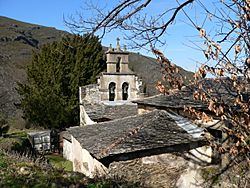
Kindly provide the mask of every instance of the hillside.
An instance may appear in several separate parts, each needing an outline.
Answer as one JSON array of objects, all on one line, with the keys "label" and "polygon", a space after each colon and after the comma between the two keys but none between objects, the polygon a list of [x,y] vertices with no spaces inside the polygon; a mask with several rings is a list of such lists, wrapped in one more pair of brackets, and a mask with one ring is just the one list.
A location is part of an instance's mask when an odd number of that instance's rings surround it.
[{"label": "hillside", "polygon": [[[161,66],[157,61],[156,59],[138,54],[136,53],[131,53],[129,57],[129,65],[130,69],[137,73],[137,74],[143,81],[146,84],[147,94],[150,96],[160,93],[155,88],[157,81],[162,80],[161,67]],[[179,73],[185,77],[186,77],[185,84],[189,82],[189,80],[192,80],[193,78],[193,73],[185,70],[182,68],[177,66],[179,69]]]},{"label": "hillside", "polygon": [[[46,43],[59,40],[61,39],[63,35],[67,34],[67,32],[58,30],[54,28],[31,24],[18,21],[4,17],[0,17],[0,113],[3,113],[9,117],[13,117],[14,116],[18,119],[22,113],[16,109],[18,108],[14,105],[19,103],[19,97],[15,89],[16,85],[16,82],[25,82],[26,78],[25,68],[27,64],[31,62],[33,50],[38,50],[40,46]],[[161,79],[161,74],[159,74],[161,66],[157,64],[155,59],[140,55],[135,53],[130,53],[130,67],[133,71],[137,73],[139,77],[143,79],[146,84],[148,93],[150,96],[158,92],[155,89],[155,83]],[[181,69],[181,73],[189,79],[193,78],[192,77],[192,73]]]},{"label": "hillside", "polygon": [[124,179],[120,178],[107,178],[91,179],[87,177],[80,173],[69,171],[64,168],[60,167],[54,167],[50,161],[35,159],[28,157],[22,155],[14,152],[7,152],[0,149],[0,187],[5,188],[13,187],[18,188],[36,187],[38,188],[47,187],[56,188],[69,187],[73,188],[86,187],[86,188],[111,187],[116,188],[121,187],[125,188],[134,187],[140,187],[138,183],[129,182]]},{"label": "hillside", "polygon": [[67,32],[60,31],[53,28],[45,27],[33,24],[29,24],[11,19],[4,17],[0,17],[0,112],[4,113],[10,117],[16,116],[16,117],[20,116],[20,112],[17,111],[15,105],[19,101],[19,97],[15,89],[16,85],[16,82],[24,82],[26,79],[25,66],[31,61],[32,55],[32,50],[36,50],[42,45],[46,43],[58,40]]}]

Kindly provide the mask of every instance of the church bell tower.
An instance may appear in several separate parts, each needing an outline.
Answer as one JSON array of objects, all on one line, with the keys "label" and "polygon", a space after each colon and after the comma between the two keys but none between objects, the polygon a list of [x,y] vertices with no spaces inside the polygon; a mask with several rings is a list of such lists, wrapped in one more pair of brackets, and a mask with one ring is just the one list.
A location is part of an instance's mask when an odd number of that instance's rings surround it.
[{"label": "church bell tower", "polygon": [[117,101],[124,102],[134,100],[139,98],[140,92],[140,88],[139,90],[140,84],[138,78],[135,73],[130,70],[128,64],[129,66],[129,53],[124,45],[122,50],[120,44],[120,40],[121,39],[117,38],[116,48],[112,48],[111,44],[107,51],[106,56],[107,72],[103,72],[100,77],[98,81],[100,90],[101,101],[112,101],[119,102]]},{"label": "church bell tower", "polygon": [[117,44],[116,49],[113,49],[111,44],[106,54],[107,60],[107,73],[126,73],[131,72],[128,67],[128,57],[129,53],[128,53],[125,45],[123,50],[121,50],[120,43],[119,44],[120,39],[118,37],[117,39]]}]

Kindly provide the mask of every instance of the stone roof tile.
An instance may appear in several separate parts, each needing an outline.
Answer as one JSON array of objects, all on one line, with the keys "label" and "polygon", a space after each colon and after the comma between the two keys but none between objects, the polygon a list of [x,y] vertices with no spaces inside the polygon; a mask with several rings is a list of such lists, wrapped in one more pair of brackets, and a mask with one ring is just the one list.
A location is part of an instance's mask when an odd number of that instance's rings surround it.
[{"label": "stone roof tile", "polygon": [[90,118],[94,121],[97,121],[101,119],[107,119],[112,120],[122,118],[129,116],[136,115],[137,113],[137,105],[133,104],[129,104],[115,105],[115,106],[103,104],[98,104],[84,103],[84,105],[86,112]]},{"label": "stone roof tile", "polygon": [[[151,97],[145,98],[141,100],[132,101],[135,103],[145,105],[160,107],[176,109],[183,109],[185,105],[186,106],[190,106],[197,109],[203,110],[207,110],[207,104],[206,104],[199,100],[195,100],[193,97],[193,92],[199,90],[199,85],[201,85],[206,91],[210,90],[210,91],[209,95],[214,96],[222,101],[224,101],[225,104],[233,106],[235,97],[237,94],[237,90],[233,88],[233,81],[227,78],[215,79],[209,78],[211,79],[206,79],[202,80],[197,84],[192,84],[182,88],[181,90],[175,92],[175,93],[168,95],[164,95],[162,94]],[[245,93],[248,97],[249,99],[250,84],[246,85],[246,89]]]},{"label": "stone roof tile", "polygon": [[135,116],[132,116],[124,118],[106,122],[90,125],[83,127],[75,127],[68,129],[68,130],[79,143],[93,155],[98,159],[113,155],[132,152],[152,149],[182,144],[189,143],[193,141],[197,141],[203,139],[202,137],[198,138],[194,138],[191,134],[187,133],[186,131],[176,124],[175,120],[168,115],[168,112],[160,110],[156,110],[149,113]]}]

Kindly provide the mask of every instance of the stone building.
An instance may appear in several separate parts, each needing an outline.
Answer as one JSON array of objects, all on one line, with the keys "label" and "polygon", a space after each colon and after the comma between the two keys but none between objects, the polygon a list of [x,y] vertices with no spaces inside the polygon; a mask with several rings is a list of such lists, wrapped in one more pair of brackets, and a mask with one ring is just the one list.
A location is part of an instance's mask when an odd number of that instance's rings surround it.
[{"label": "stone building", "polygon": [[[212,134],[215,138],[220,139],[224,138],[225,140],[225,135],[221,135],[223,134],[222,130],[227,123],[226,121],[223,121],[212,112],[208,109],[208,105],[200,100],[196,100],[193,95],[194,92],[199,90],[198,86],[200,83],[205,90],[210,90],[210,95],[218,98],[222,96],[225,103],[230,106],[234,106],[234,98],[231,97],[238,94],[235,92],[231,91],[231,94],[228,90],[231,84],[229,79],[205,79],[201,80],[199,84],[191,84],[182,88],[182,89],[175,92],[169,95],[165,95],[161,94],[146,98],[132,101],[137,104],[138,110],[138,114],[146,113],[151,111],[157,109],[175,112],[177,114],[181,116],[189,119],[194,122],[198,125],[204,128]],[[198,119],[197,116],[192,116],[189,112],[185,110],[185,107],[190,107],[198,112],[203,112],[214,118],[208,122],[204,122]]]},{"label": "stone building", "polygon": [[[127,117],[106,122],[97,123],[92,125],[88,125],[83,127],[73,127],[68,129],[67,142],[67,146],[64,148],[71,148],[70,151],[67,149],[68,158],[73,162],[73,170],[76,171],[81,172],[88,176],[93,177],[97,175],[104,175],[108,173],[110,164],[116,161],[127,161],[150,156],[176,152],[193,152],[198,149],[200,153],[207,153],[196,159],[198,161],[196,162],[207,163],[211,162],[211,150],[208,148],[202,148],[206,143],[203,135],[203,130],[199,128],[189,121],[175,114],[171,114],[165,111],[159,110],[155,110],[151,112],[139,115]],[[68,137],[70,134],[71,138]]]},{"label": "stone building", "polygon": [[[156,109],[161,110],[171,111],[179,115],[188,119],[194,123],[198,126],[205,129],[207,136],[223,146],[229,142],[228,135],[222,130],[226,127],[232,126],[230,121],[225,119],[223,120],[219,117],[213,112],[208,109],[208,104],[200,100],[196,100],[193,95],[194,92],[199,90],[199,83],[206,91],[210,90],[209,95],[218,99],[223,98],[223,103],[229,106],[233,109],[236,114],[237,110],[237,106],[235,106],[235,100],[234,96],[237,96],[237,92],[232,89],[233,82],[229,78],[213,79],[209,78],[201,80],[198,84],[191,84],[169,95],[164,95],[162,94],[134,101],[133,102],[137,104],[138,108],[138,114],[148,113]],[[228,154],[219,154],[217,150],[213,150],[212,163],[219,164],[222,166],[227,166],[229,159]],[[211,118],[207,122],[202,120],[201,118],[191,114],[184,107],[190,107],[198,112],[207,114]],[[249,99],[249,89],[249,85],[246,85],[245,92],[241,94],[245,101]]]},{"label": "stone building", "polygon": [[[136,114],[136,105],[130,102],[133,100],[143,98],[142,85],[142,81],[138,78],[134,72],[129,69],[128,64],[129,64],[128,59],[129,54],[126,49],[126,45],[122,50],[119,41],[119,37],[117,40],[117,45],[115,49],[110,46],[106,53],[106,57],[107,71],[101,73],[97,81],[97,84],[93,84],[81,87],[80,87],[79,91],[80,97],[80,125],[92,124],[96,122],[105,121]],[[126,115],[121,115],[124,108],[126,108]],[[112,113],[110,113],[111,106],[117,106],[114,108],[112,107]],[[118,117],[115,116],[118,114]]]},{"label": "stone building", "polygon": [[[202,110],[206,110],[207,106],[197,101],[193,100],[191,90],[188,86],[177,93],[169,96],[161,95],[145,98],[141,90],[142,83],[138,78],[135,73],[128,69],[128,53],[125,47],[122,51],[118,39],[116,49],[110,47],[106,53],[107,59],[107,71],[100,74],[97,84],[84,86],[79,88],[80,102],[80,126],[69,128],[64,136],[63,148],[64,148],[63,154],[65,158],[73,162],[73,170],[81,172],[90,177],[99,175],[114,174],[119,171],[118,175],[130,175],[132,179],[136,177],[150,179],[148,175],[156,169],[160,170],[166,174],[160,174],[170,181],[168,172],[174,169],[174,171],[171,175],[177,178],[182,187],[188,187],[196,181],[197,176],[192,177],[188,184],[183,184],[184,180],[179,177],[186,174],[189,176],[192,173],[200,174],[197,169],[202,165],[211,163],[212,159],[212,149],[207,144],[203,129],[198,127],[184,111],[184,105],[191,105]],[[154,186],[162,187],[163,184],[154,184]],[[132,169],[131,164],[138,164]],[[143,166],[140,171],[138,165]],[[132,174],[138,172],[138,176]],[[172,182],[176,184],[178,180]],[[147,185],[152,186],[151,182]],[[129,174],[122,174],[126,172]]]}]

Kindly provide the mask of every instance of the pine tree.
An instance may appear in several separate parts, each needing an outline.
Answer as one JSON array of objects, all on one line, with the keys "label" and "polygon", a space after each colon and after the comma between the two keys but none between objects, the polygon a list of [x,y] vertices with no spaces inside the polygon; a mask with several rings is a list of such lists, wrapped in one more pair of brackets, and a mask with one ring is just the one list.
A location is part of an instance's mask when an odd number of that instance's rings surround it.
[{"label": "pine tree", "polygon": [[65,37],[60,41],[44,45],[39,52],[34,52],[32,62],[28,67],[27,72],[27,83],[23,84],[19,83],[17,89],[21,97],[21,107],[23,110],[25,118],[34,124],[47,128],[63,128],[74,125],[77,125],[79,121],[79,112],[78,87],[89,84],[94,83],[99,73],[104,69],[105,65],[103,58],[103,54],[102,47],[97,37],[93,36],[84,36],[74,35]]}]

